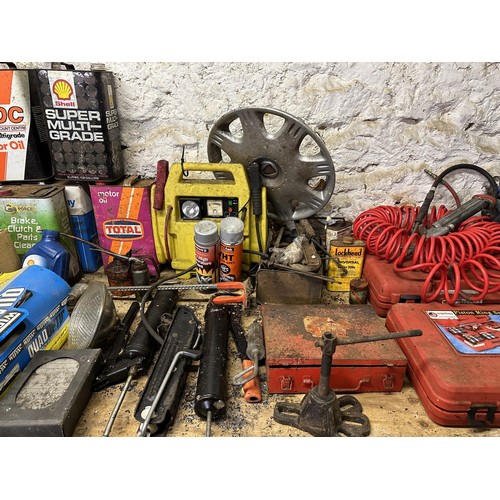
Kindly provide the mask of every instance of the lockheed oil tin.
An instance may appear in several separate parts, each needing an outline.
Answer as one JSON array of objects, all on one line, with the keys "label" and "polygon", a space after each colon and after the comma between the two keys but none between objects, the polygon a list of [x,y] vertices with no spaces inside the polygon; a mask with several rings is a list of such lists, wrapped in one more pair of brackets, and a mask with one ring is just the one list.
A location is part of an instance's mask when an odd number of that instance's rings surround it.
[{"label": "lockheed oil tin", "polygon": [[51,179],[53,174],[45,127],[36,128],[35,123],[40,121],[40,109],[32,106],[32,86],[30,82],[30,75],[33,70],[19,70],[13,65],[8,65],[9,69],[0,69],[0,181],[11,181],[15,182],[28,181],[41,181]]},{"label": "lockheed oil tin", "polygon": [[332,240],[330,244],[328,272],[328,277],[335,279],[337,282],[327,282],[326,286],[328,290],[332,291],[347,292],[350,290],[350,282],[354,279],[361,278],[362,274],[366,245],[364,241],[345,236],[342,240]]},{"label": "lockheed oil tin", "polygon": [[112,73],[103,69],[81,70],[77,71],[70,65],[54,65],[51,70],[41,69],[36,70],[36,79],[34,83],[38,90],[38,104],[42,107],[44,123],[42,127],[47,129],[48,140],[55,178],[61,180],[112,182],[122,178],[124,171],[121,150],[119,120],[114,88],[114,77]]}]

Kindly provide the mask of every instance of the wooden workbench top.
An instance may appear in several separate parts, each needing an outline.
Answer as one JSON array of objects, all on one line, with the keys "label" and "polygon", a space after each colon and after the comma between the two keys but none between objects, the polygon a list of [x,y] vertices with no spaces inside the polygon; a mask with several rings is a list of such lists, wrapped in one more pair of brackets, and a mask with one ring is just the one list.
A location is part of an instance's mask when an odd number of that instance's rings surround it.
[{"label": "wooden workbench top", "polygon": [[[371,393],[359,393],[354,395],[362,405],[364,414],[369,418],[371,430],[369,437],[489,437],[500,436],[500,429],[444,427],[433,422],[428,416],[409,380],[406,377],[401,392]],[[300,403],[304,395],[269,394],[267,390],[266,367],[261,365],[259,375],[263,398],[261,403],[247,403],[244,399],[240,388],[230,383],[234,375],[242,370],[234,342],[230,339],[228,349],[228,389],[227,410],[224,417],[211,423],[211,435],[215,437],[311,437],[307,433],[293,427],[280,424],[273,419],[273,413],[277,403]],[[73,435],[77,437],[94,437],[102,436],[114,407],[120,395],[123,383],[93,394],[77,425]],[[166,437],[203,437],[206,433],[206,423],[194,413],[194,397],[196,389],[196,376],[197,362],[193,362],[188,377],[183,397],[172,427],[166,432]],[[110,437],[132,437],[137,435],[139,423],[134,417],[134,411],[147,380],[146,374],[133,381],[124,399],[111,431]],[[208,296],[196,292],[182,292],[179,304],[189,305],[202,320]],[[249,307],[244,316],[244,327],[259,313],[259,308],[249,295]],[[347,297],[342,294],[325,293],[325,303],[346,303]],[[118,315],[122,318],[131,302],[126,300],[115,300]],[[381,326],[384,321],[381,317]]]}]

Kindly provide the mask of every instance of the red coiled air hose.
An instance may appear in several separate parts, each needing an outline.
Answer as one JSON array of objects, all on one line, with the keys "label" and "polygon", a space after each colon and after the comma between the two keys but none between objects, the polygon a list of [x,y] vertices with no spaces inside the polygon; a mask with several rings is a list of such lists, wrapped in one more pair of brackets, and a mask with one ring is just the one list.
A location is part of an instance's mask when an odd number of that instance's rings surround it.
[{"label": "red coiled air hose", "polygon": [[[392,264],[396,272],[420,271],[428,274],[422,286],[421,297],[424,302],[432,302],[442,295],[447,303],[454,305],[460,296],[474,302],[479,302],[488,294],[500,291],[500,224],[484,216],[471,217],[460,225],[455,232],[442,236],[427,237],[411,230],[420,209],[409,206],[388,206],[384,205],[365,211],[356,218],[353,224],[353,236],[366,242],[366,251]],[[432,207],[420,226],[427,228],[449,211],[443,205],[438,208]],[[461,288],[465,285],[476,294],[466,295]]]}]

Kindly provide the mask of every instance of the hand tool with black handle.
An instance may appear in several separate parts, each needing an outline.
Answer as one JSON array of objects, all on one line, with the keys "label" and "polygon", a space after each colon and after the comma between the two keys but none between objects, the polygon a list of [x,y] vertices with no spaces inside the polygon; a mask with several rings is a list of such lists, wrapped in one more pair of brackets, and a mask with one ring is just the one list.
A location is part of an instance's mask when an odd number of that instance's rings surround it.
[{"label": "hand tool with black handle", "polygon": [[[94,382],[93,387],[93,391],[99,391],[122,382],[128,378],[130,369],[134,366],[136,371],[140,371],[149,366],[152,356],[159,347],[158,342],[152,337],[142,321],[126,345],[121,351],[114,364],[98,376]],[[158,291],[155,296],[151,301],[145,314],[148,323],[156,330],[161,323],[162,314],[172,314],[178,298],[178,292],[171,290],[166,291]]]},{"label": "hand tool with black handle", "polygon": [[[125,377],[125,383],[118,400],[113,410],[103,435],[105,437],[109,436],[114,421],[124,399],[127,391],[133,379],[140,373],[148,369],[152,361],[154,355],[160,346],[156,340],[150,334],[142,320],[138,327],[120,356],[120,359],[112,373],[108,373],[108,378],[101,383],[106,383],[105,387],[121,382]],[[145,314],[145,317],[150,327],[157,331],[164,315],[172,314],[178,298],[177,291],[167,290],[169,291],[158,291],[151,301]]]},{"label": "hand tool with black handle", "polygon": [[129,341],[132,324],[136,317],[140,307],[139,302],[133,301],[130,305],[128,310],[124,317],[115,327],[115,332],[111,346],[106,350],[103,349],[103,363],[94,382],[93,390],[99,390],[99,385],[104,381],[108,379],[108,374],[114,372],[114,367],[121,353]]},{"label": "hand tool with black handle", "polygon": [[139,427],[138,436],[156,436],[165,434],[173,423],[185,385],[189,369],[191,365],[191,360],[199,359],[201,351],[195,349],[201,338],[200,324],[193,310],[189,307],[179,306],[176,310],[166,333],[163,337],[164,341],[135,411],[134,418],[141,423]]},{"label": "hand tool with black handle", "polygon": [[202,355],[200,360],[194,408],[197,415],[207,421],[206,436],[211,436],[211,422],[225,415],[227,391],[226,380],[227,353],[229,326],[229,316],[227,306],[210,302],[207,306],[205,314],[205,331],[202,344]]},{"label": "hand tool with black handle", "polygon": [[233,385],[242,386],[243,395],[245,400],[250,403],[260,403],[262,400],[262,396],[259,378],[258,377],[259,361],[263,359],[265,355],[262,329],[259,323],[255,322],[251,324],[246,335],[241,323],[241,307],[234,305],[229,306],[230,326],[242,365],[243,370],[233,378]]}]

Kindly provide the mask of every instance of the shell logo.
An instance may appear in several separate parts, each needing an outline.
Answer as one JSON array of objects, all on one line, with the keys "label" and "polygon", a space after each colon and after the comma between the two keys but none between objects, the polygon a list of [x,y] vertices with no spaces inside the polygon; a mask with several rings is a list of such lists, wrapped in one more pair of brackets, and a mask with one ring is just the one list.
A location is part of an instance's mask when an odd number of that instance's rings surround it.
[{"label": "shell logo", "polygon": [[62,79],[57,79],[54,83],[52,88],[55,94],[57,95],[58,99],[65,100],[69,100],[73,94],[73,90],[71,86],[67,81]]}]

